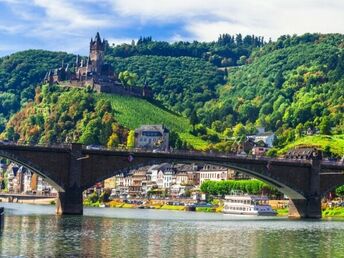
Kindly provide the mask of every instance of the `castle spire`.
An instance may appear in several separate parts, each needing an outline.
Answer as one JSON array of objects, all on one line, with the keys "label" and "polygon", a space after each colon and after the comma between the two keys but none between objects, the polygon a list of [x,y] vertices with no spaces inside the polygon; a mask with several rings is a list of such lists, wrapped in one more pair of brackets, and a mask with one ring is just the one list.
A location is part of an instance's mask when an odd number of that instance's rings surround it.
[{"label": "castle spire", "polygon": [[101,44],[101,40],[99,32],[97,32],[97,33],[94,40],[97,44]]}]

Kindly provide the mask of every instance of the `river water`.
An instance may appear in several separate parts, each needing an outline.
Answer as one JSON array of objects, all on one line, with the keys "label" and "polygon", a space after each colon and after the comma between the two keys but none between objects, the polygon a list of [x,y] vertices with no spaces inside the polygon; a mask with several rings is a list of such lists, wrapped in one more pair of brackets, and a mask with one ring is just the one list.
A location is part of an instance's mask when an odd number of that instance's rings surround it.
[{"label": "river water", "polygon": [[332,221],[328,220],[314,221],[290,221],[285,218],[258,218],[238,217],[220,214],[172,211],[128,209],[98,208],[86,208],[83,216],[55,216],[55,206],[46,206],[3,203],[6,210],[0,237],[0,257],[138,257],[274,257],[344,257],[344,221]]}]

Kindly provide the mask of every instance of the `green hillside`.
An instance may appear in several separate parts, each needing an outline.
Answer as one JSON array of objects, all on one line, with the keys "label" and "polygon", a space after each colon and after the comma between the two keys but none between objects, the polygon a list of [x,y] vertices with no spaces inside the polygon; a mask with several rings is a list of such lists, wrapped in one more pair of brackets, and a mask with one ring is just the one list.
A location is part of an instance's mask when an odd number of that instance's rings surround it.
[{"label": "green hillside", "polygon": [[216,92],[216,88],[224,83],[224,73],[215,66],[208,62],[198,58],[186,57],[150,56],[136,56],[125,58],[120,58],[112,56],[105,57],[114,67],[115,71],[123,71],[127,70],[131,72],[135,72],[138,76],[138,84],[142,85],[146,82],[152,88],[155,98],[163,103],[163,105],[176,112],[189,116],[192,110],[202,107],[204,103],[212,99],[217,98]]},{"label": "green hillside", "polygon": [[134,129],[144,124],[164,124],[168,128],[179,134],[180,138],[190,144],[197,149],[205,149],[208,143],[189,133],[193,129],[188,119],[179,115],[173,113],[162,107],[160,107],[146,100],[126,96],[102,94],[97,94],[96,97],[99,100],[105,100],[110,102],[115,113],[116,120],[122,125],[127,128]]},{"label": "green hillside", "polygon": [[69,141],[79,142],[85,144],[99,144],[110,147],[116,147],[120,145],[126,145],[127,141],[127,137],[129,129],[134,129],[144,124],[164,124],[174,133],[178,135],[182,142],[196,149],[204,149],[208,146],[206,142],[190,134],[192,127],[187,119],[179,115],[173,113],[146,100],[133,97],[94,93],[87,90],[64,88],[56,86],[44,85],[36,89],[35,101],[27,104],[9,120],[1,137],[15,141],[33,144],[42,143],[71,142]]},{"label": "green hillside", "polygon": [[283,148],[278,151],[279,156],[280,155],[285,153],[290,149],[291,149],[303,146],[307,146],[311,147],[313,146],[319,148],[324,151],[328,151],[334,154],[338,157],[343,157],[344,155],[344,135],[328,136],[330,135],[316,135],[314,136],[308,136],[298,139],[294,142],[287,145]]},{"label": "green hillside", "polygon": [[71,63],[74,57],[74,55],[61,52],[54,52],[42,50],[28,50],[15,53],[11,55],[0,58],[0,134],[2,131],[6,123],[11,115],[16,112],[25,104],[29,101],[33,100],[35,93],[35,87],[42,82],[44,76],[49,69],[55,68],[61,65],[62,59],[66,63]]},{"label": "green hillside", "polygon": [[[220,150],[231,150],[234,138],[244,139],[245,135],[255,133],[257,127],[263,127],[274,132],[277,137],[275,145],[278,149],[287,148],[292,143],[299,144],[308,128],[330,137],[324,146],[338,156],[341,152],[336,135],[344,135],[344,34],[305,34],[301,36],[282,36],[277,41],[265,44],[260,37],[242,38],[239,34],[234,38],[228,35],[222,35],[216,43],[185,43],[171,44],[153,41],[148,37],[132,45],[125,44],[108,48],[105,59],[114,65],[116,72],[129,71],[138,75],[136,84],[142,85],[146,82],[152,87],[155,101],[149,102],[139,99],[86,92],[52,90],[38,89],[35,96],[35,88],[49,68],[57,67],[62,60],[72,66],[73,56],[65,53],[36,50],[23,51],[0,59],[0,134],[27,142],[64,142],[73,138],[85,143],[93,142],[112,146],[125,143],[127,131],[143,124],[162,123],[178,134],[182,140],[199,149],[212,148]],[[194,118],[195,129],[191,135],[191,126],[188,120]],[[314,136],[308,143],[324,140]],[[84,99],[81,103],[77,98]]]},{"label": "green hillside", "polygon": [[301,36],[282,36],[276,42],[270,43],[253,53],[247,61],[246,65],[230,69],[227,84],[218,88],[219,98],[211,100],[197,111],[203,123],[217,130],[231,136],[235,127],[239,125],[244,125],[247,132],[254,126],[262,126],[275,132],[277,138],[276,145],[281,147],[301,137],[308,128],[319,130],[321,134],[344,134],[344,35],[338,34],[306,34]]}]

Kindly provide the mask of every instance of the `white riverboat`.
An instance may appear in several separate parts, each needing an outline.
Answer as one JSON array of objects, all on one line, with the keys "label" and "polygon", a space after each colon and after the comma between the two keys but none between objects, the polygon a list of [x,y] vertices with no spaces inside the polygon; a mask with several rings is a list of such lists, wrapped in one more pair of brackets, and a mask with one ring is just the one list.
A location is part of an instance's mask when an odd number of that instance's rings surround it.
[{"label": "white riverboat", "polygon": [[225,197],[223,213],[225,214],[240,215],[244,215],[267,216],[274,216],[278,213],[272,209],[268,202],[269,201],[268,197],[264,196],[244,195],[229,195]]}]

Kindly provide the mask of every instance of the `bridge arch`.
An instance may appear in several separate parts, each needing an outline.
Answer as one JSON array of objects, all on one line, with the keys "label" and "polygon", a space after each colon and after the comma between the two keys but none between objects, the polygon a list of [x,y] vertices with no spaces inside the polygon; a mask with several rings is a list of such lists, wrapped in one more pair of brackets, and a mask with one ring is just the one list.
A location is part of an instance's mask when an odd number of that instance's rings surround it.
[{"label": "bridge arch", "polygon": [[91,187],[96,183],[112,177],[122,173],[127,174],[130,170],[137,169],[145,166],[149,166],[166,163],[175,164],[191,164],[195,163],[204,165],[206,164],[219,166],[224,167],[228,169],[232,169],[238,172],[240,172],[253,177],[262,181],[269,185],[274,187],[282,193],[293,199],[299,199],[303,200],[306,199],[303,193],[297,191],[290,186],[286,183],[281,182],[271,177],[265,175],[256,171],[243,167],[238,166],[230,163],[226,163],[210,161],[199,161],[195,162],[194,160],[182,160],[184,161],[170,159],[166,160],[158,159],[148,159],[143,163],[131,163],[127,164],[125,168],[115,169],[110,169],[103,175],[97,178],[95,182],[89,182],[81,187],[85,190]]},{"label": "bridge arch", "polygon": [[64,192],[64,190],[62,186],[57,183],[57,179],[54,179],[53,175],[52,175],[47,171],[45,171],[37,166],[37,165],[31,163],[30,161],[24,160],[3,150],[0,150],[0,157],[4,158],[17,164],[23,166],[28,169],[37,174],[43,178],[53,187],[59,192]]},{"label": "bridge arch", "polygon": [[344,174],[340,175],[340,178],[337,178],[336,181],[331,181],[333,182],[329,183],[325,186],[324,187],[325,182],[321,182],[321,188],[320,193],[321,197],[326,197],[326,196],[328,193],[333,191],[337,188],[344,185]]}]

